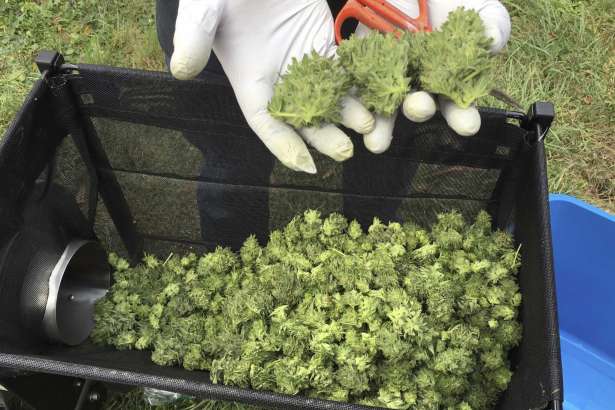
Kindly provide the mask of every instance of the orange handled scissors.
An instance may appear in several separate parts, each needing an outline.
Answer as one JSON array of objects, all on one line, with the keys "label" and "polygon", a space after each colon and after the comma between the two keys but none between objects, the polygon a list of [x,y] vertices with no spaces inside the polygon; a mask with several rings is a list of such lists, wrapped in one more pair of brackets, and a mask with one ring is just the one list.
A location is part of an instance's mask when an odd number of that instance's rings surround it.
[{"label": "orange handled scissors", "polygon": [[336,40],[338,44],[343,40],[342,35],[342,27],[345,21],[349,19],[355,19],[372,29],[387,33],[393,33],[399,38],[404,31],[416,32],[421,31],[429,32],[432,30],[429,18],[427,0],[419,0],[419,16],[415,18],[411,18],[397,8],[390,4],[385,0],[349,0],[341,10],[338,15],[335,21],[335,26]]}]

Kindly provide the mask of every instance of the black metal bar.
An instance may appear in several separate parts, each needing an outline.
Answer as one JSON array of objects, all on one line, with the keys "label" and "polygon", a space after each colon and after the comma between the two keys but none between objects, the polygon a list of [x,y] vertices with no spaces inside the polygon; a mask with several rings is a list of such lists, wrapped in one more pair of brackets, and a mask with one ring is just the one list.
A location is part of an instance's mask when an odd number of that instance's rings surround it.
[{"label": "black metal bar", "polygon": [[99,192],[133,263],[140,261],[143,253],[143,239],[137,231],[132,214],[118,182],[113,175],[99,173],[98,168],[110,168],[109,161],[90,121],[79,113],[67,76],[62,73],[63,70],[75,70],[76,66],[64,64],[64,58],[57,52],[41,52],[37,58],[37,64],[46,76],[52,92],[57,101],[55,105],[59,122],[66,126],[78,149],[90,177],[91,184],[89,198],[89,220],[93,224],[96,212],[97,196]]},{"label": "black metal bar", "polygon": [[[496,228],[503,229],[507,229],[512,221],[515,203],[514,202],[517,181],[520,177],[522,170],[517,162],[513,162],[503,169],[497,184],[492,200],[497,200],[497,210],[493,209],[491,210],[495,215]],[[512,112],[506,111],[506,117],[519,120],[522,127],[531,132],[532,139],[528,141],[524,149],[529,149],[534,144],[542,141],[546,135],[551,124],[554,118],[554,109],[553,104],[546,102],[536,102],[530,106],[527,115],[519,112]]]},{"label": "black metal bar", "polygon": [[[71,136],[89,175],[90,183],[88,211],[88,220],[93,226],[96,209],[98,185],[98,177],[86,144],[83,128],[78,120],[76,106],[72,99],[66,78],[59,73],[64,63],[64,58],[60,53],[53,51],[41,51],[37,56],[35,61],[55,100],[53,106],[56,119],[66,130]],[[47,176],[47,185],[43,197],[52,181],[53,159],[49,164],[49,172]]]},{"label": "black metal bar", "polygon": [[104,169],[110,169],[111,165],[103,146],[90,119],[83,116],[82,119],[87,132],[86,133],[89,148],[92,155],[99,179],[99,192],[107,210],[125,246],[132,263],[135,264],[141,261],[143,256],[143,236],[137,231],[136,223],[118,180],[112,172],[103,172]]},{"label": "black metal bar", "polygon": [[88,207],[88,220],[93,226],[96,210],[98,186],[98,176],[88,149],[86,136],[83,128],[80,123],[75,105],[71,95],[67,80],[61,75],[59,76],[53,76],[49,78],[50,89],[56,100],[55,109],[58,121],[66,127],[68,134],[70,134],[85,166],[90,180],[90,191],[88,195],[89,202]]},{"label": "black metal bar", "polygon": [[75,410],[83,410],[87,400],[88,400],[90,391],[92,386],[94,382],[91,380],[86,380],[83,384],[81,391],[76,404],[75,406]]},{"label": "black metal bar", "polygon": [[522,172],[519,166],[519,162],[515,162],[503,168],[498,179],[493,195],[488,205],[488,210],[494,217],[494,228],[502,230],[509,231],[512,223],[514,213],[516,189],[520,176]]}]

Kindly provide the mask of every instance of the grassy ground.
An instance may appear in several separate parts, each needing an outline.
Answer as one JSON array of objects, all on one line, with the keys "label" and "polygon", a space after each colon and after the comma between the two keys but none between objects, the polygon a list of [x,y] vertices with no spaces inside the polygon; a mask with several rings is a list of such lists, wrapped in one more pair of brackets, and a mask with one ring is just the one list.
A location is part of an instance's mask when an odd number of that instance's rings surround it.
[{"label": "grassy ground", "polygon": [[34,82],[38,77],[38,71],[33,63],[34,56],[42,49],[60,50],[68,61],[106,64],[145,69],[163,69],[162,53],[157,44],[154,14],[154,0],[134,0],[127,2],[120,0],[37,0],[33,1],[13,0],[0,0],[0,94],[0,134],[2,134]]},{"label": "grassy ground", "polygon": [[[615,65],[615,0],[504,0],[513,17],[513,36],[506,53],[500,57],[500,86],[525,106],[538,99],[553,101],[556,105],[558,117],[547,142],[551,191],[570,193],[611,211],[615,210]],[[161,69],[163,60],[156,39],[153,0],[132,0],[128,5],[123,0],[38,0],[34,1],[0,0],[0,135],[4,130],[38,75],[32,61],[37,51],[44,48],[61,50],[69,61],[107,64],[148,69]]]},{"label": "grassy ground", "polygon": [[536,100],[549,100],[556,104],[557,120],[547,141],[549,160],[550,188],[551,192],[565,192],[578,196],[613,212],[615,208],[615,83],[615,0],[506,0],[505,3],[513,16],[513,35],[507,51],[501,58],[500,74],[501,86],[525,106]]}]

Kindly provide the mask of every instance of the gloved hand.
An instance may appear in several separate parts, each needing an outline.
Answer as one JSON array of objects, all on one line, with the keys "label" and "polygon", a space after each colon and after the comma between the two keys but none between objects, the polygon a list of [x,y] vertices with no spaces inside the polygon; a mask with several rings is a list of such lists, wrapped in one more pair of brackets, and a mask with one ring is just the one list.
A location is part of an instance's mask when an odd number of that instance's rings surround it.
[{"label": "gloved hand", "polygon": [[[286,124],[271,117],[267,110],[267,106],[273,94],[273,86],[291,62],[293,57],[300,57],[314,50],[325,56],[333,56],[336,51],[332,16],[326,0],[180,0],[174,39],[174,51],[170,64],[171,73],[178,79],[189,79],[198,75],[206,65],[213,48],[233,88],[242,111],[249,125],[268,148],[282,163],[293,170],[316,173],[316,166],[303,140],[322,153],[338,161],[350,158],[353,154],[353,145],[349,138],[338,128],[332,125],[295,130]],[[354,98],[348,95],[343,101],[342,124],[362,134],[370,133],[374,127],[375,121],[373,115]]]},{"label": "gloved hand", "polygon": [[[436,105],[436,97],[424,91],[409,92],[402,105],[403,114],[410,120],[416,122],[423,122],[429,120],[435,113],[438,105],[443,116],[451,128],[460,135],[469,136],[476,134],[480,130],[481,118],[475,105],[465,109],[458,106],[445,96],[438,96]],[[510,17],[505,7],[497,0],[428,0],[431,25],[434,30],[440,27],[447,19],[450,12],[460,7],[476,10],[482,19],[486,28],[487,35],[493,39],[492,52],[496,53],[503,49],[510,36],[511,26]],[[370,144],[372,152],[383,152],[390,146],[395,120],[395,116],[388,118],[376,115],[376,128],[365,136],[366,144]],[[419,13],[417,0],[387,0],[393,5],[409,16],[414,17]],[[355,35],[364,36],[370,32],[369,28],[359,23]]]}]

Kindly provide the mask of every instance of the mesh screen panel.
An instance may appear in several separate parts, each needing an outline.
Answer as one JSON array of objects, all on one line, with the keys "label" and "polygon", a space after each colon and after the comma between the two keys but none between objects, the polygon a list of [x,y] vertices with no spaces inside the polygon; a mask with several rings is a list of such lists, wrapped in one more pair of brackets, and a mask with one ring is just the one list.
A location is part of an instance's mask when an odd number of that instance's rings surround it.
[{"label": "mesh screen panel", "polygon": [[82,212],[83,216],[87,218],[89,211],[89,206],[91,181],[86,167],[74,142],[72,136],[67,136],[58,147],[53,164],[52,178],[53,182],[65,188],[73,197]]},{"label": "mesh screen panel", "polygon": [[[101,196],[95,208],[94,230],[107,249],[127,256],[139,249],[165,257],[172,252],[200,252],[220,244],[236,247],[253,232],[264,242],[270,230],[283,225],[295,214],[311,207],[325,212],[341,212],[367,226],[375,215],[385,221],[411,219],[428,226],[439,212],[456,209],[469,219],[485,208],[494,216],[496,226],[509,227],[522,246],[523,266],[520,279],[524,300],[521,314],[525,330],[523,342],[512,358],[517,373],[497,409],[541,408],[562,395],[547,203],[544,152],[526,143],[527,132],[508,119],[502,112],[482,110],[482,130],[475,138],[462,138],[451,131],[440,115],[425,124],[413,124],[399,116],[391,149],[378,156],[366,151],[359,136],[349,133],[355,144],[355,156],[342,165],[313,152],[318,172],[317,176],[292,172],[276,161],[246,125],[227,80],[216,77],[180,83],[166,74],[81,65],[78,73],[67,78],[96,170]],[[356,406],[212,385],[206,373],[156,366],[149,360],[147,352],[120,352],[87,343],[73,348],[37,343],[26,333],[11,338],[0,331],[0,366],[84,377],[107,381],[149,386],[211,398],[242,401],[277,408],[352,409]],[[88,212],[90,178],[72,138],[64,138],[54,156],[53,181],[67,190],[84,215]],[[33,343],[36,347],[16,348],[19,339]],[[0,199],[14,205],[12,197],[0,195]]]},{"label": "mesh screen panel", "polygon": [[117,230],[114,225],[113,221],[103,201],[99,200],[97,205],[94,229],[96,235],[108,252],[114,252],[123,257],[128,259],[128,253]]},{"label": "mesh screen panel", "polygon": [[[341,212],[367,225],[375,215],[390,220],[412,219],[423,225],[432,224],[438,212],[457,209],[470,219],[495,200],[493,194],[500,175],[500,168],[484,168],[473,166],[472,158],[461,150],[464,142],[451,137],[441,139],[441,149],[459,153],[458,164],[420,162],[420,155],[430,155],[433,142],[422,135],[407,137],[407,144],[399,144],[396,151],[386,156],[377,156],[360,149],[354,158],[342,165],[313,151],[319,173],[315,176],[294,172],[274,161],[257,140],[240,134],[213,134],[207,129],[187,132],[93,116],[92,123],[109,160],[109,168],[101,170],[117,180],[125,195],[138,230],[146,239],[191,244],[224,244],[237,247],[249,234],[256,233],[264,241],[269,230],[283,226],[296,214],[308,208],[316,208],[324,213]],[[101,237],[108,237],[113,224],[104,211],[98,215],[97,226]],[[409,146],[417,148],[404,155],[402,151]],[[116,240],[107,245],[113,249],[117,244]],[[506,146],[506,152],[510,153],[515,147]],[[499,154],[496,146],[493,158]],[[362,141],[355,139],[358,147]]]},{"label": "mesh screen panel", "polygon": [[[429,225],[435,221],[437,213],[456,208],[469,219],[485,208],[488,200],[467,200],[450,198],[394,197],[350,195],[334,192],[324,192],[291,188],[242,186],[182,179],[121,171],[113,172],[124,192],[139,232],[146,237],[170,241],[194,243],[223,243],[232,246],[239,246],[247,236],[258,231],[263,220],[267,220],[266,231],[284,226],[296,214],[310,208],[319,210],[325,214],[333,212],[343,212],[367,223],[374,215],[389,216],[391,220],[404,220],[411,219],[423,225]],[[96,227],[100,232],[99,236],[105,237],[113,230],[112,221],[105,213],[101,211]]]}]

